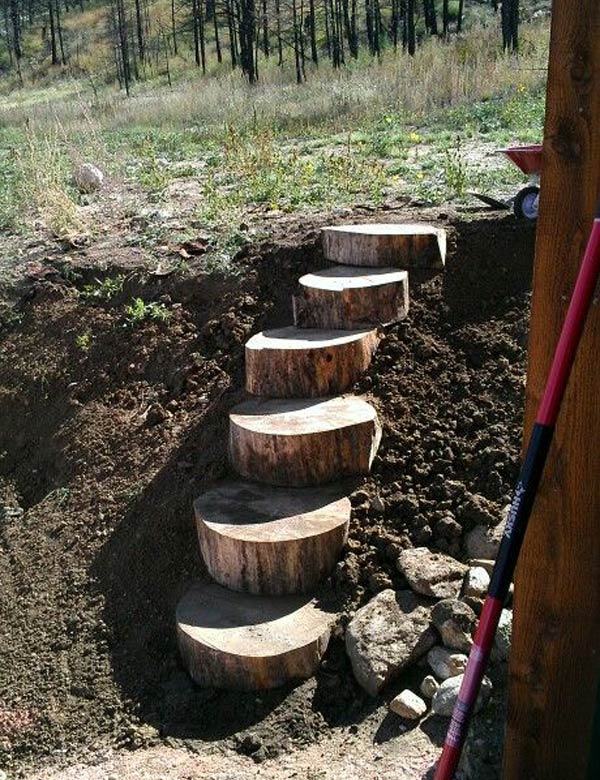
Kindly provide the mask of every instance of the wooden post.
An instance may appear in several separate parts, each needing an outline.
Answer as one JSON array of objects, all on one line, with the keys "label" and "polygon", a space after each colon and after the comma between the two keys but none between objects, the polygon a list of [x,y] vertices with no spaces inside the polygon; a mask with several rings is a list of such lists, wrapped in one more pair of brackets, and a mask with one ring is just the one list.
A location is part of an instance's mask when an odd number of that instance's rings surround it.
[{"label": "wooden post", "polygon": [[[593,306],[559,419],[555,438],[516,575],[513,646],[510,667],[508,716],[503,780],[588,780],[593,716],[600,666],[600,305]],[[590,231],[600,182],[600,2],[596,0],[554,0],[544,150],[544,165],[536,252],[527,391],[526,432],[531,428],[576,275]]]}]

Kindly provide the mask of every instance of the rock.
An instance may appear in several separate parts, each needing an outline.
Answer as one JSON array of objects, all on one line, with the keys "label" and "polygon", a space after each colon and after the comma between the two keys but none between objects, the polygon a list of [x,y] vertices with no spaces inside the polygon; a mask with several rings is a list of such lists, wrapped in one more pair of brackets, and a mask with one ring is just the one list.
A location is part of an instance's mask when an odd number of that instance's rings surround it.
[{"label": "rock", "polygon": [[491,577],[495,563],[495,560],[488,559],[474,558],[469,561],[469,565],[472,567],[480,567],[486,570],[486,571]]},{"label": "rock", "polygon": [[[443,682],[433,698],[432,703],[432,711],[436,714],[441,716],[450,717],[457,699],[464,675],[452,677]],[[487,677],[483,677],[481,689],[474,711],[478,712],[485,704],[489,698],[492,690],[492,683]]]},{"label": "rock", "polygon": [[474,567],[468,570],[464,580],[462,594],[466,597],[481,599],[485,598],[490,582],[490,576],[486,570],[482,567]]},{"label": "rock", "polygon": [[102,172],[95,166],[89,163],[84,163],[77,168],[74,174],[74,180],[76,185],[81,192],[88,194],[97,191],[103,185],[104,176]]},{"label": "rock", "polygon": [[443,643],[447,647],[468,653],[472,644],[471,636],[476,624],[476,616],[474,611],[466,604],[455,599],[445,599],[434,606],[432,613],[432,619],[442,638]]},{"label": "rock", "polygon": [[428,651],[427,660],[433,672],[439,679],[444,680],[462,674],[465,670],[468,659],[466,655],[459,653],[453,653],[444,647],[437,646]]},{"label": "rock", "polygon": [[496,634],[493,651],[494,660],[503,661],[508,660],[510,652],[512,633],[512,611],[508,609],[503,609],[501,613]]},{"label": "rock", "polygon": [[409,591],[397,591],[386,589],[373,598],[369,603],[359,609],[347,627],[345,637],[346,649],[357,681],[373,697],[404,668],[424,655],[435,642],[435,633],[431,626],[431,608]]},{"label": "rock", "polygon": [[427,711],[427,705],[422,699],[410,690],[405,689],[389,703],[389,709],[396,714],[409,720],[417,720],[424,716]]},{"label": "rock", "polygon": [[427,675],[423,680],[420,686],[420,690],[423,695],[428,699],[432,699],[435,694],[440,686],[437,680],[431,675]]},{"label": "rock", "polygon": [[438,537],[450,539],[459,538],[462,534],[462,526],[456,521],[452,515],[446,515],[438,520],[435,527],[435,533]]},{"label": "rock", "polygon": [[497,555],[504,531],[505,521],[503,521],[494,527],[479,525],[467,534],[466,541],[466,547],[469,558],[495,559]]},{"label": "rock", "polygon": [[8,780],[8,775],[4,771],[0,769],[0,780]]},{"label": "rock", "polygon": [[398,569],[403,573],[412,589],[423,595],[439,598],[448,598],[455,597],[459,594],[463,578],[467,570],[466,566],[448,555],[431,551],[425,547],[403,550],[397,560]]}]

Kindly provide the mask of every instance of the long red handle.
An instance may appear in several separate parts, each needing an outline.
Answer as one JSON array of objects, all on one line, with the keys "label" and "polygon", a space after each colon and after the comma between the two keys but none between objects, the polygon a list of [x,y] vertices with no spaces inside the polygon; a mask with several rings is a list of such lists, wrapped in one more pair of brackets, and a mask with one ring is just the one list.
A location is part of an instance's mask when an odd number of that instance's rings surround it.
[{"label": "long red handle", "polygon": [[512,579],[551,443],[556,421],[600,273],[600,204],[554,356],[550,372],[529,442],[525,459],[514,494],[503,537],[462,683],[447,734],[441,757],[436,769],[434,780],[453,780],[460,759],[470,720],[487,666],[503,605]]}]

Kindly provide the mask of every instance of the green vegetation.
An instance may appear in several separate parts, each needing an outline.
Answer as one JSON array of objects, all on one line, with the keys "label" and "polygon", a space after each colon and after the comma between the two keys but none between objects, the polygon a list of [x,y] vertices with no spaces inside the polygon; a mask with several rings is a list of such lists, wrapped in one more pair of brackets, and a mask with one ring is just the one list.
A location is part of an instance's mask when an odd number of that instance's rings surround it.
[{"label": "green vegetation", "polygon": [[83,299],[94,301],[108,301],[116,296],[122,291],[125,280],[125,276],[121,274],[114,277],[108,277],[102,281],[98,280],[92,285],[85,285],[80,294]]},{"label": "green vegetation", "polygon": [[78,349],[87,354],[90,351],[92,343],[92,336],[90,331],[86,331],[86,332],[78,335],[75,340],[75,343]]},{"label": "green vegetation", "polygon": [[[62,85],[49,103],[42,90],[24,92],[21,100],[0,97],[0,227],[22,237],[47,229],[49,234],[77,245],[109,236],[116,246],[137,246],[161,264],[166,256],[186,262],[178,247],[201,234],[208,246],[203,266],[231,269],[231,259],[242,245],[263,235],[280,212],[315,212],[359,204],[373,205],[408,196],[432,204],[466,199],[469,189],[501,195],[513,191],[524,177],[495,150],[503,145],[538,141],[542,135],[548,24],[543,20],[522,26],[520,58],[504,54],[494,29],[480,27],[449,43],[432,39],[423,44],[413,57],[393,53],[340,70],[322,67],[302,86],[265,74],[261,83],[251,88],[239,74],[182,82],[171,90],[155,87],[128,100],[112,91],[95,91],[81,82]],[[84,160],[98,165],[106,175],[105,187],[93,195],[81,195],[72,184],[73,169]],[[82,294],[92,300],[107,300],[121,291],[122,281],[110,280],[85,288]]]},{"label": "green vegetation", "polygon": [[134,327],[147,320],[152,320],[162,322],[167,322],[171,316],[171,312],[163,304],[156,302],[147,303],[139,297],[132,300],[132,303],[126,307],[126,321],[128,325]]}]

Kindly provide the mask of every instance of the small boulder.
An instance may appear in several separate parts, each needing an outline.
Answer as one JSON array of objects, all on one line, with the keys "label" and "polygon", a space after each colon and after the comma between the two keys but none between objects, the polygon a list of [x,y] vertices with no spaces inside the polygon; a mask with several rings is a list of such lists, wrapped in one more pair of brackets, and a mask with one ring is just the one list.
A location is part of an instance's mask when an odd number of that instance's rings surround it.
[{"label": "small boulder", "polygon": [[490,576],[484,567],[473,567],[467,571],[463,585],[463,596],[479,599],[485,598],[490,584]]},{"label": "small boulder", "polygon": [[389,703],[389,709],[396,714],[409,720],[418,720],[426,714],[427,710],[427,705],[422,699],[410,690],[405,689]]},{"label": "small boulder", "polygon": [[427,660],[433,672],[439,679],[444,680],[462,674],[465,670],[467,662],[467,656],[461,653],[453,653],[445,647],[435,646],[427,653]]},{"label": "small boulder", "polygon": [[437,680],[431,675],[427,675],[421,683],[420,688],[421,693],[428,699],[432,699],[435,694],[440,686]]},{"label": "small boulder", "polygon": [[492,527],[484,525],[479,525],[474,528],[467,534],[466,541],[466,547],[469,558],[496,559],[504,531],[505,525],[505,520],[497,525]]},{"label": "small boulder", "polygon": [[[451,717],[460,689],[464,675],[450,678],[443,682],[433,698],[432,703],[432,710],[435,714],[446,717]],[[492,689],[492,682],[485,676],[482,681],[481,689],[475,707],[476,713],[483,707],[490,697]]]},{"label": "small boulder", "polygon": [[101,188],[104,178],[102,171],[95,166],[89,163],[84,163],[75,170],[74,177],[74,181],[80,192],[88,194],[96,191]]},{"label": "small boulder", "polygon": [[474,610],[463,602],[453,599],[446,599],[437,603],[432,612],[433,623],[440,633],[443,642],[446,647],[468,653],[472,644],[472,633],[475,627],[477,619]]},{"label": "small boulder", "polygon": [[474,558],[469,561],[469,565],[472,567],[479,567],[484,568],[491,577],[495,563],[493,559]]},{"label": "small boulder", "polygon": [[450,598],[458,596],[467,567],[449,555],[433,552],[424,546],[401,551],[397,563],[398,568],[404,575],[408,583],[414,591],[423,595],[436,598]]},{"label": "small boulder", "polygon": [[435,642],[435,632],[431,626],[431,608],[411,592],[386,589],[373,598],[369,603],[359,609],[347,627],[345,637],[346,650],[351,662],[354,674],[360,685],[372,696],[376,696],[382,688],[399,674],[401,670],[424,655]]}]

